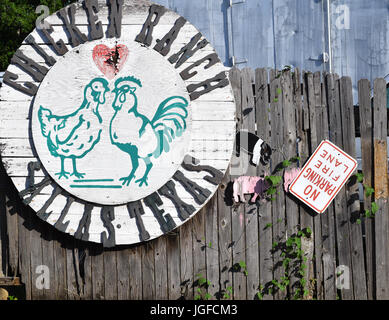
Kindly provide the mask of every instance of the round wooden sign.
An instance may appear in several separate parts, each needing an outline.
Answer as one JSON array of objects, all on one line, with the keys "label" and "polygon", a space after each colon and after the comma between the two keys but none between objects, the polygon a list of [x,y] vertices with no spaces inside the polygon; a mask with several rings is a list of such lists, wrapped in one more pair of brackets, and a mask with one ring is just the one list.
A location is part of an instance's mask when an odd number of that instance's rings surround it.
[{"label": "round wooden sign", "polygon": [[161,6],[145,1],[86,1],[62,9],[45,20],[45,24],[30,34],[16,53],[4,77],[4,84],[0,92],[1,125],[0,132],[2,162],[25,203],[31,206],[40,218],[78,239],[100,243],[107,247],[150,240],[174,229],[196,214],[215,193],[227,169],[232,153],[235,129],[235,106],[232,91],[225,68],[209,43],[194,27],[183,18]]}]

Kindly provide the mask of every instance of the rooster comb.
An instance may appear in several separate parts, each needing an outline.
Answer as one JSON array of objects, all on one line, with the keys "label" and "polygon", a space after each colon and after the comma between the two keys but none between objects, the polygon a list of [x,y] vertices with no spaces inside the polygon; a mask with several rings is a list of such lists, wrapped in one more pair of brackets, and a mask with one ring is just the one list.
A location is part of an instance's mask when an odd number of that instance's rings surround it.
[{"label": "rooster comb", "polygon": [[116,80],[115,84],[116,88],[118,84],[122,82],[127,81],[133,82],[139,86],[140,87],[142,87],[142,84],[140,80],[132,76],[126,76],[128,77],[124,77],[117,79],[119,80]]}]

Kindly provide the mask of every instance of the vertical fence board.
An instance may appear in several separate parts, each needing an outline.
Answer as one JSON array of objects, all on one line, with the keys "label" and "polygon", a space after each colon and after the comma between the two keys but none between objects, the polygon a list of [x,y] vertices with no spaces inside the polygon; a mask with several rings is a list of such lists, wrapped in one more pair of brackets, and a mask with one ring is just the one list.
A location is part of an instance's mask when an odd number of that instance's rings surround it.
[{"label": "vertical fence board", "polygon": [[[372,173],[373,168],[372,164],[373,154],[373,141],[372,136],[373,116],[371,98],[371,90],[370,81],[366,79],[363,79],[358,82],[358,95],[360,118],[360,133],[361,143],[362,163],[363,181],[364,185],[371,187],[373,186]],[[374,237],[374,225],[373,220],[369,218],[364,218],[365,234],[365,244],[366,250],[365,254],[366,258],[366,272],[367,294],[367,299],[373,299],[375,296],[374,287],[375,271],[374,266],[375,256],[374,252],[375,248]],[[370,210],[371,206],[371,197],[367,197],[365,192],[364,195],[364,210]]]},{"label": "vertical fence board", "polygon": [[[277,174],[276,172],[280,167],[284,159],[283,153],[284,149],[283,122],[283,105],[282,82],[285,76],[281,73],[277,73],[273,71],[270,75],[270,98],[271,120],[271,146],[276,150],[272,155],[271,161],[273,174]],[[273,271],[274,279],[280,282],[285,273],[282,263],[282,259],[280,249],[278,245],[284,243],[286,239],[285,228],[285,198],[284,194],[281,190],[275,197],[272,205],[273,229],[273,242],[274,246],[273,261]],[[277,290],[275,293],[275,299],[284,299],[286,295],[286,291]]]},{"label": "vertical fence board", "polygon": [[118,300],[126,300],[130,299],[130,280],[131,276],[130,269],[130,251],[127,249],[119,249],[117,252],[117,266],[118,288]]},{"label": "vertical fence board", "polygon": [[168,300],[174,300],[179,299],[181,295],[180,288],[180,266],[179,235],[173,231],[167,238],[167,254],[168,276]]},{"label": "vertical fence board", "polygon": [[[322,103],[321,80],[321,76],[320,72],[315,72],[313,76],[313,105],[310,105],[311,125],[311,154],[316,149],[324,135],[323,120]],[[318,299],[323,299],[323,277],[322,254],[322,232],[321,219],[320,215],[315,215],[314,220],[314,224],[315,262],[316,295]],[[310,284],[312,287],[313,285],[311,282]]]},{"label": "vertical fence board", "polygon": [[231,224],[231,210],[226,202],[231,201],[226,195],[227,190],[230,190],[232,195],[229,168],[225,175],[217,192],[217,199],[219,228],[218,233],[219,240],[218,245],[219,256],[220,276],[219,280],[220,292],[219,298],[223,298],[225,295],[232,296],[228,289],[233,286],[231,270],[232,266],[232,258],[231,245],[232,241]]},{"label": "vertical fence board", "polygon": [[32,285],[31,290],[32,288],[32,297],[34,300],[38,300],[42,299],[44,295],[42,290],[38,284],[42,283],[39,281],[41,278],[41,273],[37,274],[37,268],[42,265],[43,260],[42,257],[42,242],[39,231],[34,228],[33,227],[29,233],[29,241],[31,246],[30,257],[31,265]]},{"label": "vertical fence board", "polygon": [[51,283],[56,293],[55,294],[58,300],[62,300],[66,299],[66,289],[65,291],[66,285],[66,252],[57,238],[54,242],[54,261],[55,267],[53,271],[54,273],[54,283]]},{"label": "vertical fence board", "polygon": [[155,275],[154,252],[154,241],[145,244],[142,248],[142,286],[143,290],[142,291],[142,300],[151,300],[155,299]]},{"label": "vertical fence board", "polygon": [[137,246],[130,249],[130,300],[142,300],[142,289],[143,291],[142,284],[143,286],[142,279],[142,250],[141,246]]},{"label": "vertical fence board", "polygon": [[192,300],[194,296],[193,291],[193,253],[192,224],[193,223],[189,222],[180,227],[180,246],[181,256],[180,254],[181,261],[180,265],[181,269],[181,277],[180,281],[181,287],[181,291],[184,298],[188,300]]},{"label": "vertical fence board", "polygon": [[55,282],[55,276],[56,272],[55,269],[54,250],[53,239],[52,241],[53,235],[53,231],[51,226],[48,226],[47,230],[45,230],[45,237],[42,241],[42,266],[48,267],[49,273],[49,284],[47,289],[42,290],[42,295],[43,293],[42,299],[49,300],[53,299],[56,300],[57,298],[54,284]]},{"label": "vertical fence board", "polygon": [[205,232],[205,214],[209,209],[209,202],[200,212],[193,217],[192,221],[193,251],[193,269],[195,289],[195,296],[198,295],[203,298],[206,293],[206,284],[201,285],[198,280],[201,278],[206,278],[206,265]]},{"label": "vertical fence board", "polygon": [[[21,279],[22,283],[24,283],[26,292],[26,299],[31,301],[32,297],[32,277],[31,262],[30,257],[31,245],[29,237],[29,229],[32,228],[32,217],[28,215],[19,216],[18,223],[19,251],[19,263],[20,267]],[[21,212],[22,209],[20,205],[16,204],[13,199],[12,203],[13,209],[17,211],[17,212]]]},{"label": "vertical fence board", "polygon": [[[335,273],[336,267],[335,233],[334,207],[332,203],[324,214],[321,215],[322,235],[322,242],[323,252],[322,256],[323,270],[323,283],[324,299],[329,300],[336,300],[336,282],[335,284],[336,277]],[[322,98],[323,104],[321,112],[323,131],[322,139],[329,139],[329,134],[328,104],[333,100],[333,93],[328,85],[328,77],[331,75],[326,74],[323,80],[322,93]]]},{"label": "vertical fence board", "polygon": [[374,82],[374,105],[373,112],[374,126],[373,130],[374,148],[374,178],[375,200],[379,208],[375,216],[375,230],[376,252],[376,281],[377,299],[389,299],[389,250],[388,246],[389,240],[389,228],[388,205],[387,201],[388,193],[388,181],[387,176],[388,172],[387,165],[387,149],[386,145],[387,141],[387,112],[386,108],[387,104],[386,87],[386,83],[384,79],[376,79]]},{"label": "vertical fence board", "polygon": [[[247,286],[246,277],[240,267],[240,263],[246,261],[245,246],[245,211],[243,205],[237,205],[232,208],[231,222],[232,224],[232,246],[233,264],[232,268],[234,293],[234,299],[239,300],[247,299]],[[238,123],[237,130],[242,130],[243,119],[244,115],[242,111],[242,72],[237,69],[232,69],[230,73],[231,77],[230,79],[233,86],[237,112]],[[240,156],[240,161],[249,155],[242,152]],[[244,175],[248,172],[246,167],[246,172],[241,172],[240,175]]]},{"label": "vertical fence board", "polygon": [[92,294],[94,300],[98,300],[105,299],[105,290],[104,269],[103,248],[100,246],[95,246],[88,251],[91,256],[92,268],[92,279],[93,283]]},{"label": "vertical fence board", "polygon": [[[351,258],[350,235],[346,202],[346,197],[345,188],[342,188],[334,200],[336,228],[336,232],[338,255],[338,266],[344,266],[351,267]],[[339,77],[336,75],[330,78],[330,87],[333,92],[333,101],[329,105],[330,136],[331,141],[335,143],[338,147],[343,148],[342,126],[340,98],[340,90]],[[341,289],[341,295],[342,299],[347,300],[353,299],[353,290],[352,277],[350,274],[350,289]]]},{"label": "vertical fence board", "polygon": [[[361,224],[356,223],[360,216],[359,189],[356,179],[350,179],[345,187],[346,191],[347,210],[350,235],[350,244],[352,263],[349,267],[352,268],[352,272],[354,291],[354,299],[367,299],[366,290],[366,285],[365,268],[363,247],[362,228]],[[355,136],[354,107],[353,102],[351,78],[347,77],[342,77],[340,82],[341,92],[342,126],[344,151],[354,158],[356,157]]]},{"label": "vertical fence board", "polygon": [[[247,198],[244,207],[245,240],[245,251],[246,257],[245,261],[247,268],[247,299],[254,299],[258,291],[259,281],[259,274],[258,237],[258,220],[257,207],[256,203],[251,203]],[[242,121],[242,130],[246,130],[255,134],[255,103],[253,86],[255,79],[255,72],[251,69],[246,68],[242,70]],[[247,176],[256,176],[256,167],[249,163],[247,171]]]},{"label": "vertical fence board", "polygon": [[[298,148],[298,154],[300,158],[300,167],[303,166],[309,157],[309,130],[310,126],[309,101],[309,96],[308,83],[312,83],[312,76],[302,70],[301,97],[296,97],[297,125],[297,134],[299,139]],[[309,289],[308,284],[310,279],[314,277],[313,260],[312,262],[314,248],[313,237],[303,240],[304,255],[307,259],[306,265],[307,266],[304,278],[306,284],[305,288]],[[300,229],[309,229],[313,232],[313,218],[311,214],[311,210],[303,204],[299,202],[300,224]],[[309,290],[309,293],[304,299],[308,299],[313,296],[312,290]]]},{"label": "vertical fence board", "polygon": [[208,290],[209,295],[211,300],[218,298],[220,293],[219,276],[220,278],[219,269],[219,258],[218,245],[219,247],[218,238],[218,229],[219,229],[217,212],[218,208],[217,203],[217,198],[215,197],[209,201],[209,209],[206,213],[205,217],[206,247],[206,259],[207,279],[210,283]]},{"label": "vertical fence board", "polygon": [[[296,142],[297,138],[296,127],[296,116],[295,99],[294,94],[301,96],[300,92],[295,92],[291,71],[284,72],[284,77],[282,82],[282,86],[284,117],[284,126],[283,130],[284,140],[284,148],[285,160],[289,160],[297,156],[296,151]],[[286,230],[286,239],[296,235],[299,228],[299,217],[297,201],[290,194],[285,193],[285,206],[287,227]],[[289,291],[292,296],[299,281],[295,268],[292,263],[289,267],[290,278]],[[292,167],[296,167],[296,164],[292,164],[287,170],[291,169]]]},{"label": "vertical fence board", "polygon": [[168,285],[167,287],[168,281],[167,268],[166,237],[161,237],[156,240],[155,247],[155,272],[156,300],[166,300],[168,297]]},{"label": "vertical fence board", "polygon": [[[7,225],[6,227],[8,235],[7,240],[8,248],[7,253],[8,251],[8,266],[11,268],[7,271],[8,275],[13,277],[17,275],[18,265],[18,257],[19,253],[18,248],[19,247],[18,242],[18,215],[14,212],[12,214],[8,207],[6,207],[6,211],[3,213],[6,215],[5,220]],[[5,201],[10,201],[6,196]]]},{"label": "vertical fence board", "polygon": [[117,268],[116,251],[105,251],[103,255],[104,259],[104,282],[105,290],[104,288],[105,295],[105,299],[108,300],[116,300],[117,298],[117,284],[118,280],[117,275]]},{"label": "vertical fence board", "polygon": [[[272,218],[271,201],[266,201],[261,203],[258,209],[259,219],[258,235],[259,239],[259,265],[260,287],[264,293],[263,300],[272,300],[274,295],[267,294],[267,289],[273,279],[273,260],[271,250],[272,252],[272,228],[268,228],[267,226],[272,223]],[[266,69],[256,69],[256,79],[255,88],[256,96],[257,132],[258,136],[268,143],[270,143],[269,93],[268,86],[268,73]],[[257,174],[260,175],[268,174],[267,169],[261,166],[257,166]]]}]

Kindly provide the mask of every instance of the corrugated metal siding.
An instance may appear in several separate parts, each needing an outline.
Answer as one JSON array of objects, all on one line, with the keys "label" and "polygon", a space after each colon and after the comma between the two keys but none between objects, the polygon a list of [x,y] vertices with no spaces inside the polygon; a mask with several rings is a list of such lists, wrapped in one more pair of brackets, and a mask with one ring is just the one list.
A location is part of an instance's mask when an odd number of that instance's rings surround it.
[{"label": "corrugated metal siding", "polygon": [[[162,4],[179,13],[195,24],[213,44],[224,63],[230,67],[233,55],[239,63],[239,67],[258,67],[281,68],[286,65],[292,65],[306,70],[315,71],[329,70],[329,63],[324,63],[322,59],[323,52],[331,50],[333,71],[341,75],[351,76],[354,86],[354,99],[357,104],[356,84],[358,80],[364,78],[372,80],[378,77],[384,77],[389,74],[389,0],[330,0],[330,10],[327,9],[327,0],[248,0],[230,7],[230,0],[155,0],[155,2]],[[350,12],[350,29],[337,28],[337,19],[341,20],[342,10],[338,11],[345,4]],[[330,28],[328,28],[328,11],[330,19]],[[328,36],[329,29],[331,33],[331,42]],[[241,0],[232,0],[234,4]]]}]

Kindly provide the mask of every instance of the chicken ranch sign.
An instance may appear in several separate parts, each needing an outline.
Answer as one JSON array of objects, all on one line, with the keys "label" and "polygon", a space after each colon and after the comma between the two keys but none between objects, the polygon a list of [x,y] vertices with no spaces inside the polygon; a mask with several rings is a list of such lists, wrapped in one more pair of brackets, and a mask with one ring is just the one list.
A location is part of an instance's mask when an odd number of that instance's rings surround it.
[{"label": "chicken ranch sign", "polygon": [[198,31],[183,18],[161,6],[143,0],[135,1],[111,0],[107,1],[86,0],[82,3],[73,4],[46,19],[45,27],[37,29],[29,35],[15,55],[4,77],[4,84],[0,92],[1,123],[0,132],[2,161],[24,202],[34,209],[40,218],[78,239],[101,243],[106,247],[150,240],[174,229],[196,214],[215,193],[227,169],[232,153],[235,128],[235,107],[232,90],[224,67],[214,50]]}]

